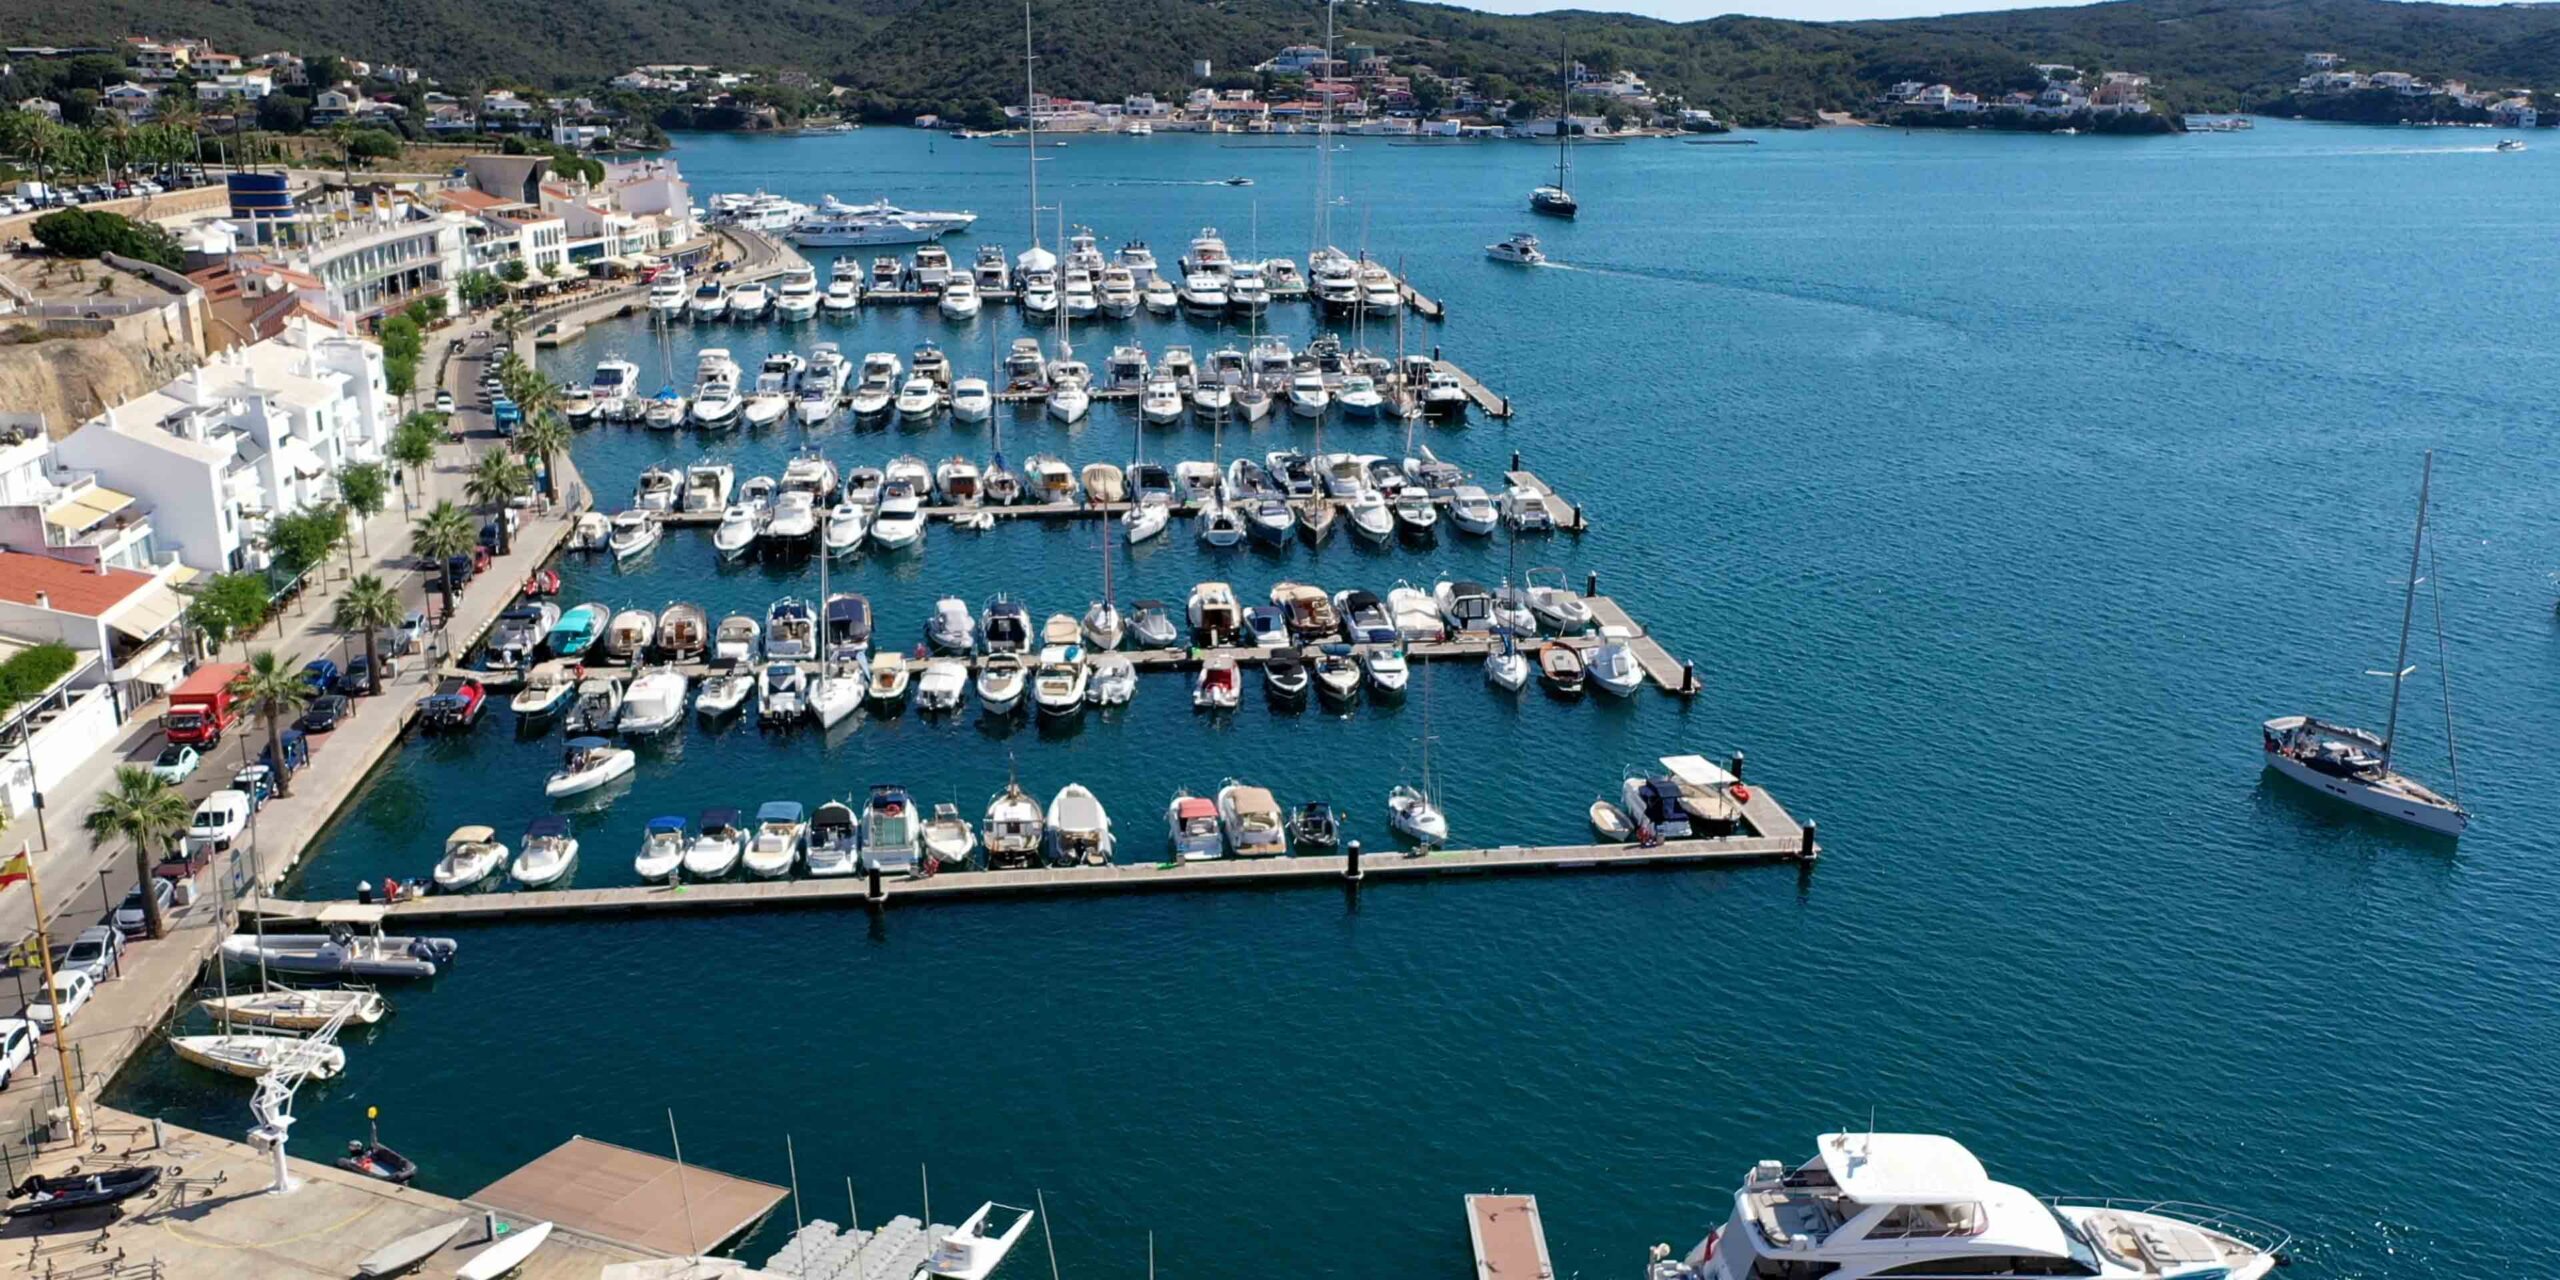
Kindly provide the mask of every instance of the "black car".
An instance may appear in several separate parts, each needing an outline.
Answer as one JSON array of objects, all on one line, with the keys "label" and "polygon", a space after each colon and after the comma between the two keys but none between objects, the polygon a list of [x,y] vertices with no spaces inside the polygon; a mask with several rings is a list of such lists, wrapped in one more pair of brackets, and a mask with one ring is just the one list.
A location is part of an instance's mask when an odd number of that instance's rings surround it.
[{"label": "black car", "polygon": [[307,733],[325,732],[332,729],[351,712],[350,698],[342,694],[330,693],[317,697],[310,703],[296,724]]},{"label": "black car", "polygon": [[[357,656],[348,664],[342,686],[351,695],[360,696],[372,694],[372,661],[365,656]],[[380,662],[380,677],[386,684],[397,678],[399,668],[395,659],[386,653]]]}]

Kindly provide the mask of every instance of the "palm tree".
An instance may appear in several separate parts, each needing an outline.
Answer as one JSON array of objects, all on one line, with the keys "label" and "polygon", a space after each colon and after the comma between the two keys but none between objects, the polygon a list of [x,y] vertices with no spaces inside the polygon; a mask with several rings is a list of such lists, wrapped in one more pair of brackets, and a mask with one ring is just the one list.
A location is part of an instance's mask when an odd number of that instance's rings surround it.
[{"label": "palm tree", "polygon": [[558,413],[556,393],[546,385],[538,390],[534,403],[526,406],[526,419],[514,443],[528,459],[539,459],[543,496],[550,500],[559,498],[555,464],[558,458],[567,452],[572,436],[564,418]]},{"label": "palm tree", "polygon": [[377,463],[357,463],[341,469],[338,476],[338,487],[344,503],[358,518],[366,553],[370,555],[369,521],[385,509],[389,488],[383,467]]},{"label": "palm tree", "polygon": [[498,527],[498,555],[509,554],[511,547],[505,519],[508,503],[529,491],[530,483],[525,464],[512,454],[499,449],[481,455],[465,487],[466,496],[473,502],[493,508]]},{"label": "palm tree", "polygon": [[368,674],[368,693],[378,695],[381,691],[381,669],[378,651],[378,634],[380,629],[396,624],[402,615],[401,601],[397,593],[373,573],[355,577],[336,601],[334,623],[343,630],[361,629],[364,635]]},{"label": "palm tree", "polygon": [[426,496],[426,468],[433,463],[441,440],[441,433],[435,422],[425,414],[413,414],[396,428],[388,448],[388,455],[394,462],[408,471],[413,479],[411,487],[419,499]]},{"label": "palm tree", "polygon": [[468,554],[476,541],[476,529],[469,514],[449,501],[438,502],[417,528],[415,540],[418,553],[429,558],[441,574],[445,612],[449,615],[453,610],[458,588],[452,577],[451,562],[454,557]]},{"label": "palm tree", "polygon": [[118,766],[112,788],[101,795],[82,823],[94,842],[122,838],[131,843],[139,885],[147,887],[141,896],[146,934],[155,939],[166,936],[167,922],[157,897],[149,890],[154,852],[171,847],[191,823],[192,807],[185,795],[145,767]]},{"label": "palm tree", "polygon": [[281,734],[286,720],[298,716],[314,697],[313,688],[302,672],[272,650],[260,650],[250,654],[246,668],[231,685],[233,696],[254,706],[267,722],[270,753],[274,762],[278,796],[290,795],[289,773],[281,746]]}]

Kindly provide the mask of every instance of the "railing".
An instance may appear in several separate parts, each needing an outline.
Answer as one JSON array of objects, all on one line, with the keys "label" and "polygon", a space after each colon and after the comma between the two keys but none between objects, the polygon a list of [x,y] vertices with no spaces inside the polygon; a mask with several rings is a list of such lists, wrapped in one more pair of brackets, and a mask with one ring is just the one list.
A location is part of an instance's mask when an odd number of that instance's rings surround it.
[{"label": "railing", "polygon": [[2042,1197],[2053,1207],[2092,1208],[2165,1217],[2227,1237],[2268,1255],[2278,1255],[2291,1244],[2290,1232],[2281,1226],[2238,1212],[2192,1202],[2172,1200],[2147,1200],[2136,1197],[2093,1197],[2059,1195]]}]

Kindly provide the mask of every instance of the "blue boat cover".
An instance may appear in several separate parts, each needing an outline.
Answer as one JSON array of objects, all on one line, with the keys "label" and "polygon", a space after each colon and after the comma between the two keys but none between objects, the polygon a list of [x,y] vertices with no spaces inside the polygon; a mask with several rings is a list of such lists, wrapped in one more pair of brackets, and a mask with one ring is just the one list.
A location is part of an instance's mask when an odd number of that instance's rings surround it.
[{"label": "blue boat cover", "polygon": [[741,821],[741,812],[734,808],[715,808],[705,810],[702,816],[701,825],[706,828],[716,826],[737,827]]},{"label": "blue boat cover", "polygon": [[680,832],[685,829],[686,823],[682,817],[669,815],[650,819],[646,825],[646,830],[653,833],[673,831]]},{"label": "blue boat cover", "polygon": [[567,820],[557,816],[544,816],[535,818],[528,823],[524,833],[527,839],[550,836],[565,836],[571,833]]},{"label": "blue boat cover", "polygon": [[773,821],[799,822],[803,819],[805,811],[801,803],[790,801],[776,801],[763,804],[758,810],[756,816],[758,823]]}]

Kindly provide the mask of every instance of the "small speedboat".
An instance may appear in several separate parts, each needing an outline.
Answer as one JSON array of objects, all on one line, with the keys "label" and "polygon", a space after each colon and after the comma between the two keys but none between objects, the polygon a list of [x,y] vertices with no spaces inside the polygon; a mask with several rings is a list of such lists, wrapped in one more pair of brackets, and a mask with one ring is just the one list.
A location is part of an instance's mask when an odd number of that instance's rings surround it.
[{"label": "small speedboat", "polygon": [[736,867],[743,851],[742,816],[739,810],[732,808],[716,808],[704,811],[695,834],[684,850],[682,865],[686,874],[697,879],[714,879],[727,875]]},{"label": "small speedboat", "polygon": [[1087,699],[1099,707],[1124,706],[1133,699],[1137,684],[1136,665],[1126,656],[1113,653],[1102,653],[1091,658],[1088,663]]},{"label": "small speedboat", "polygon": [[1070,644],[1044,648],[1032,681],[1033,698],[1042,716],[1063,717],[1081,713],[1085,706],[1089,675],[1079,646]]},{"label": "small speedboat", "polygon": [[786,875],[798,864],[807,829],[804,807],[794,801],[773,801],[761,806],[756,815],[756,825],[742,856],[742,863],[750,876],[769,879]]},{"label": "small speedboat", "polygon": [[904,700],[909,690],[912,669],[907,659],[899,653],[886,653],[870,658],[866,696],[872,701],[887,705],[894,705]]},{"label": "small speedboat", "polygon": [[982,705],[989,714],[1001,715],[1011,711],[1021,698],[1028,680],[1028,662],[1019,652],[1000,652],[990,654],[982,660],[975,682],[976,693]]},{"label": "small speedboat", "polygon": [[698,714],[716,718],[736,713],[756,688],[755,676],[741,669],[732,669],[707,675],[698,687],[693,707]]},{"label": "small speedboat", "polygon": [[967,665],[962,659],[938,658],[927,663],[922,673],[915,681],[915,696],[919,709],[928,712],[948,712],[959,707],[969,687],[970,679]]},{"label": "small speedboat", "polygon": [[682,866],[689,841],[687,826],[682,817],[662,816],[649,820],[646,826],[643,843],[634,863],[635,873],[645,882],[661,882],[671,879]]},{"label": "small speedboat", "polygon": [[801,719],[808,711],[808,673],[794,662],[767,662],[758,675],[759,721],[768,725],[788,725]]},{"label": "small speedboat", "polygon": [[715,663],[739,664],[754,661],[762,626],[750,615],[738,614],[725,617],[715,630],[711,655]]},{"label": "small speedboat", "polygon": [[830,556],[842,556],[858,549],[868,531],[869,515],[863,507],[847,501],[840,501],[827,510],[823,534],[824,552]]},{"label": "small speedboat", "polygon": [[724,508],[721,521],[714,531],[712,540],[715,552],[723,559],[734,559],[742,556],[753,548],[763,528],[764,514],[761,508],[737,502]]},{"label": "small speedboat", "polygon": [[1232,657],[1223,653],[1212,653],[1204,659],[1193,689],[1194,708],[1208,710],[1233,710],[1240,702],[1240,681],[1237,665]]},{"label": "small speedboat", "polygon": [[661,538],[660,517],[654,512],[628,510],[614,515],[608,546],[617,563],[635,559],[657,546]]},{"label": "small speedboat", "polygon": [[414,1161],[377,1141],[350,1140],[346,1154],[337,1159],[336,1166],[358,1175],[397,1185],[405,1185],[413,1179],[418,1168]]},{"label": "small speedboat", "polygon": [[993,403],[990,386],[986,378],[968,377],[955,381],[951,391],[949,405],[953,418],[962,422],[984,422],[992,415]]},{"label": "small speedboat", "polygon": [[1217,802],[1228,851],[1231,855],[1242,858],[1278,856],[1287,852],[1288,842],[1282,809],[1269,790],[1230,780],[1218,791]]},{"label": "small speedboat", "polygon": [[1050,860],[1057,865],[1106,865],[1112,861],[1115,842],[1108,814],[1094,793],[1079,783],[1070,783],[1054,796],[1045,815],[1051,843]]},{"label": "small speedboat", "polygon": [[1644,683],[1646,675],[1623,628],[1607,627],[1602,630],[1602,643],[1585,658],[1589,681],[1604,692],[1621,698],[1633,695]]},{"label": "small speedboat", "polygon": [[509,870],[509,878],[525,888],[543,888],[560,882],[573,870],[579,849],[579,843],[565,819],[555,816],[533,818],[522,834],[518,855]]},{"label": "small speedboat", "polygon": [[925,638],[932,647],[945,652],[966,653],[975,649],[977,642],[977,623],[964,600],[958,597],[945,597],[937,601],[934,612],[925,623]]},{"label": "small speedboat", "polygon": [[1569,645],[1559,642],[1549,642],[1538,647],[1537,660],[1542,680],[1551,691],[1568,697],[1577,696],[1583,691],[1586,675],[1586,665],[1580,652]]},{"label": "small speedboat", "polygon": [[1141,649],[1160,649],[1173,647],[1181,643],[1181,631],[1164,603],[1156,599],[1134,601],[1129,611],[1127,628],[1131,645]]},{"label": "small speedboat", "polygon": [[1347,705],[1356,700],[1362,683],[1362,666],[1349,645],[1325,645],[1318,653],[1312,665],[1313,680],[1321,698],[1338,706]]},{"label": "small speedboat", "polygon": [[859,830],[856,810],[844,801],[830,801],[819,806],[810,821],[803,846],[803,864],[812,877],[834,877],[851,875],[859,870]]},{"label": "small speedboat", "polygon": [[626,688],[623,703],[616,719],[616,730],[628,736],[644,736],[661,732],[681,721],[686,711],[690,679],[671,667],[653,667],[633,679]]},{"label": "small speedboat", "polygon": [[1594,625],[1595,617],[1588,603],[1568,586],[1563,569],[1551,567],[1539,567],[1530,569],[1525,578],[1524,596],[1529,609],[1545,630],[1557,635],[1577,635]]},{"label": "small speedboat", "polygon": [[552,660],[537,665],[528,673],[522,686],[510,700],[510,707],[520,719],[537,719],[556,714],[572,700],[584,668],[579,664],[563,660]]},{"label": "small speedboat", "polygon": [[921,841],[924,853],[936,869],[965,869],[977,845],[976,831],[961,814],[956,804],[944,802],[936,804],[932,816],[921,828]]},{"label": "small speedboat", "polygon": [[447,838],[443,855],[433,870],[434,884],[443,891],[460,891],[483,883],[504,868],[509,857],[506,846],[497,840],[493,829],[484,825],[469,825],[455,829]]},{"label": "small speedboat", "polygon": [[1204,861],[1224,856],[1225,846],[1218,806],[1211,800],[1177,792],[1167,807],[1168,842],[1175,858],[1180,861]]},{"label": "small speedboat", "polygon": [[912,874],[921,849],[920,824],[916,806],[906,791],[893,784],[873,785],[864,808],[861,858],[864,868],[877,874]]},{"label": "small speedboat", "polygon": [[636,766],[636,753],[600,737],[577,737],[567,742],[562,767],[550,775],[545,785],[546,796],[557,799],[590,791],[631,773]]},{"label": "small speedboat", "polygon": [[1304,699],[1310,687],[1310,677],[1304,659],[1294,650],[1280,649],[1272,652],[1264,661],[1262,667],[1266,696],[1283,703],[1295,703]]},{"label": "small speedboat", "polygon": [[[136,1165],[125,1167],[71,1173],[55,1177],[31,1176],[9,1190],[16,1202],[9,1206],[8,1217],[50,1218],[58,1214],[116,1207],[129,1199],[154,1191],[165,1172],[160,1165]],[[182,1048],[181,1055],[221,1071],[231,1068],[190,1055]],[[179,1037],[196,1041],[223,1040],[231,1037]],[[235,1071],[231,1074],[263,1074],[263,1070],[254,1073]]]},{"label": "small speedboat", "polygon": [[1409,662],[1403,650],[1394,648],[1371,648],[1361,652],[1361,661],[1372,687],[1382,695],[1401,694],[1407,686],[1409,678]]}]

